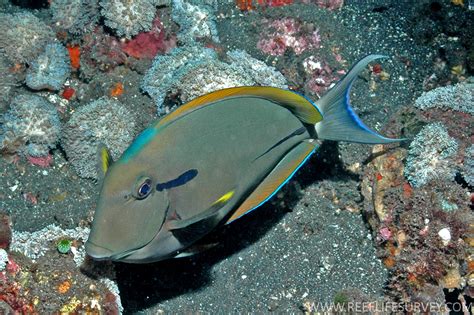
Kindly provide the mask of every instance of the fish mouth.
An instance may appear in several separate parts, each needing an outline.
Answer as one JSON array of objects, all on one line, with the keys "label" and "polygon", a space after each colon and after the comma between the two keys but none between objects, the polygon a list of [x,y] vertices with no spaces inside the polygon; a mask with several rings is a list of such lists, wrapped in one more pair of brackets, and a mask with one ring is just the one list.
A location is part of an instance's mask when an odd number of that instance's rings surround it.
[{"label": "fish mouth", "polygon": [[113,257],[114,252],[106,248],[93,243],[89,240],[88,240],[85,245],[85,249],[87,254],[93,258],[97,260],[104,260],[111,259],[109,258]]}]

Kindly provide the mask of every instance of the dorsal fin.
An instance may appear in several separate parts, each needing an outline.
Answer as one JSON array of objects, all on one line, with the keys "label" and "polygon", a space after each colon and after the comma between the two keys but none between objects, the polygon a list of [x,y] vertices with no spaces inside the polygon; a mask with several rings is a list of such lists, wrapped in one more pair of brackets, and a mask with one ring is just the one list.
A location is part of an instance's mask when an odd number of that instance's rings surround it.
[{"label": "dorsal fin", "polygon": [[223,89],[201,96],[181,106],[157,122],[156,127],[160,127],[173,121],[178,118],[206,105],[222,100],[235,97],[253,96],[270,100],[288,109],[296,115],[303,123],[314,124],[322,120],[322,115],[316,106],[309,100],[303,96],[297,93],[292,91],[274,87],[262,86],[243,86]]}]

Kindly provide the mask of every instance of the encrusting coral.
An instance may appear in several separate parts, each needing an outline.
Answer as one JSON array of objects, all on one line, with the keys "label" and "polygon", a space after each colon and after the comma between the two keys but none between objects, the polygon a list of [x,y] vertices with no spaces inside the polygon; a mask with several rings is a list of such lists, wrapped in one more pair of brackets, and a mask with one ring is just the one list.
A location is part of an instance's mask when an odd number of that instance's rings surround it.
[{"label": "encrusting coral", "polygon": [[142,31],[148,31],[151,29],[156,12],[155,4],[155,0],[100,0],[101,12],[105,19],[105,24],[116,32],[118,36],[123,36],[128,39]]},{"label": "encrusting coral", "polygon": [[52,43],[47,45],[44,52],[34,61],[30,65],[27,72],[26,79],[27,86],[35,90],[49,89],[50,90],[59,90],[69,76],[71,71],[71,65],[69,55],[67,49],[59,43]]},{"label": "encrusting coral", "polygon": [[29,12],[21,12],[12,14],[0,13],[0,51],[4,53],[11,62],[16,63],[32,62],[43,50],[46,44],[55,37],[53,30],[41,20],[31,13]]},{"label": "encrusting coral", "polygon": [[50,2],[50,10],[52,11],[53,19],[56,27],[61,30],[65,30],[73,34],[81,34],[94,28],[99,19],[99,11],[98,0],[55,0]]},{"label": "encrusting coral", "polygon": [[73,113],[69,121],[65,124],[63,136],[61,140],[61,144],[65,151],[69,160],[80,177],[98,179],[96,166],[97,164],[97,154],[99,145],[103,144],[107,146],[113,158],[117,159],[130,144],[137,133],[135,121],[132,114],[126,107],[117,100],[103,97],[81,107]]},{"label": "encrusting coral", "polygon": [[18,85],[18,81],[14,73],[13,73],[11,64],[0,53],[0,103],[7,103],[10,99],[11,93],[14,87]]},{"label": "encrusting coral", "polygon": [[423,185],[435,178],[446,178],[453,179],[456,171],[456,165],[452,157],[457,153],[458,145],[455,139],[449,136],[445,127],[439,123],[433,123],[424,127],[411,143],[406,164],[405,175],[412,186],[418,187]]},{"label": "encrusting coral", "polygon": [[168,94],[172,94],[182,102],[186,102],[196,97],[224,88],[248,85],[264,85],[287,88],[286,80],[282,74],[273,67],[267,65],[263,62],[252,57],[244,51],[238,50],[226,53],[230,63],[219,61],[214,50],[197,46],[177,48],[167,55],[158,55],[154,60],[152,67],[147,71],[142,84],[142,89],[154,99],[158,109],[158,114],[164,114],[172,108],[165,106],[165,100]]},{"label": "encrusting coral", "polygon": [[430,108],[452,109],[474,115],[474,83],[466,83],[465,82],[438,88],[423,93],[416,101],[414,106],[422,110],[426,110]]},{"label": "encrusting coral", "polygon": [[58,141],[61,128],[58,112],[54,106],[45,99],[39,96],[30,94],[21,94],[14,98],[7,113],[1,118],[2,122],[0,132],[0,152],[10,154],[21,153],[19,154],[35,157],[43,157],[48,155],[50,149],[55,148]]},{"label": "encrusting coral", "polygon": [[217,43],[220,41],[218,35],[215,23],[215,16],[212,7],[204,4],[196,5],[184,0],[173,0],[172,11],[172,17],[175,22],[180,25],[180,31],[178,34],[179,41],[183,43],[193,43],[197,39],[207,38],[212,40]]}]

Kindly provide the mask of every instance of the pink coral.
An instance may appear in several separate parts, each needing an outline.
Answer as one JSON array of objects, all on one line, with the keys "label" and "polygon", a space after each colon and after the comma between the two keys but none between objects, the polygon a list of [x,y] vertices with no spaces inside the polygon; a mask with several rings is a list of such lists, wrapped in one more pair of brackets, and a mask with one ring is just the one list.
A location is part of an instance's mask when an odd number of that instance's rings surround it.
[{"label": "pink coral", "polygon": [[344,73],[339,71],[336,73],[331,69],[327,63],[321,60],[314,56],[310,56],[303,61],[303,67],[307,75],[308,79],[305,83],[306,88],[320,97],[327,90],[328,90],[332,83],[336,82],[339,78],[338,74],[342,74]]},{"label": "pink coral", "polygon": [[48,154],[48,155],[40,157],[34,157],[29,155],[27,156],[27,160],[32,164],[41,167],[46,168],[50,166],[53,162],[53,158],[51,154]]},{"label": "pink coral", "polygon": [[392,233],[389,228],[385,227],[384,227],[379,230],[380,237],[385,241],[386,241],[392,238]]},{"label": "pink coral", "polygon": [[126,63],[127,57],[122,48],[122,46],[119,40],[113,36],[106,34],[102,28],[98,27],[91,33],[83,36],[83,41],[81,59],[81,69],[84,74],[92,75],[97,68],[104,71],[113,69],[117,66]]},{"label": "pink coral", "polygon": [[165,53],[177,46],[176,45],[176,36],[168,36],[164,29],[163,23],[156,17],[153,23],[152,29],[148,32],[142,32],[132,39],[123,43],[122,48],[124,52],[133,57],[141,59],[141,58],[150,59],[154,58],[159,53]]},{"label": "pink coral", "polygon": [[342,7],[344,2],[343,0],[303,0],[303,3],[314,3],[318,5],[319,7],[326,8],[330,10],[334,10],[338,9]]},{"label": "pink coral", "polygon": [[307,33],[304,31],[301,23],[292,18],[284,18],[282,19],[275,20],[268,25],[268,32],[264,32],[257,43],[257,48],[267,54],[276,56],[284,54],[286,50],[293,50],[296,55],[299,55],[309,49],[319,48],[321,40],[318,29],[310,31]]}]

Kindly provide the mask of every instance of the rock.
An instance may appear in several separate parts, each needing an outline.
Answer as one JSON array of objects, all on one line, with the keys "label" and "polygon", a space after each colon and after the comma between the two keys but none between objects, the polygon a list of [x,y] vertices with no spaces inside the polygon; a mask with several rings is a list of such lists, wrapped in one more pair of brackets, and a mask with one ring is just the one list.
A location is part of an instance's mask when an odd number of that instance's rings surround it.
[{"label": "rock", "polygon": [[9,217],[6,213],[0,212],[0,249],[8,249],[9,246],[11,242],[12,234],[11,227],[11,223]]}]

